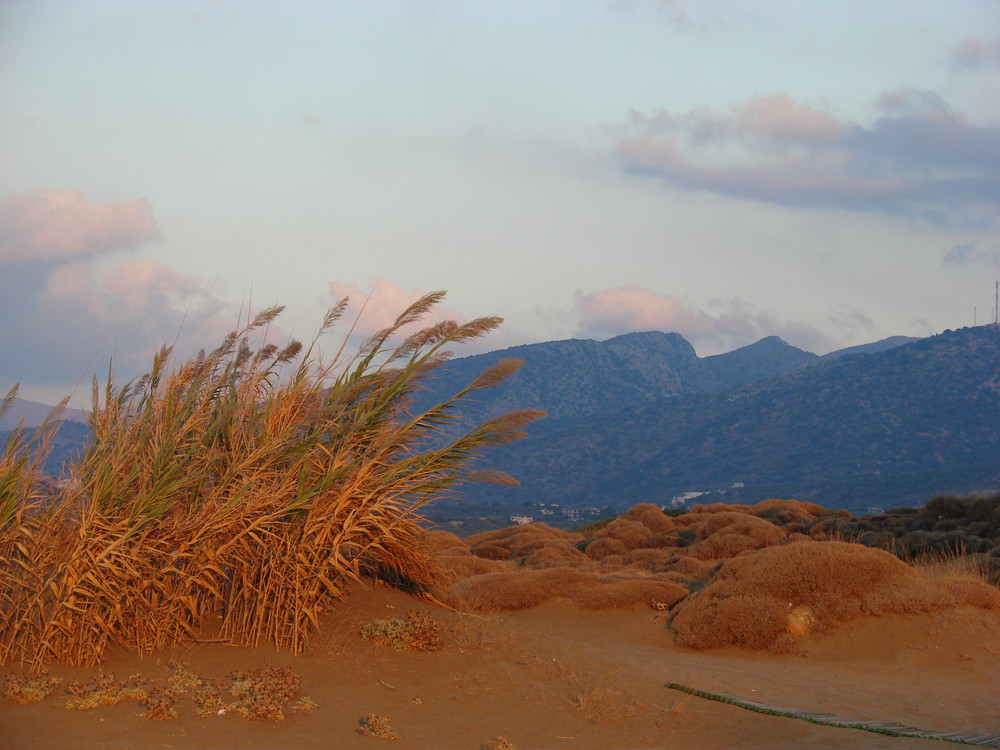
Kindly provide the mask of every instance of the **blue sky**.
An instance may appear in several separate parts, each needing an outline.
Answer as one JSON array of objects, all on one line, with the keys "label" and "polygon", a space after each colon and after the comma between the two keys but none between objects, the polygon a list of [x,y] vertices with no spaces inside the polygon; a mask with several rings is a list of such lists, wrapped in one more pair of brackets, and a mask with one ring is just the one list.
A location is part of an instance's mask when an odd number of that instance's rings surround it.
[{"label": "blue sky", "polygon": [[326,309],[346,293],[359,305],[371,294],[359,331],[378,329],[423,291],[448,289],[442,317],[504,316],[506,324],[477,350],[570,337],[599,338],[640,330],[680,331],[705,356],[773,335],[817,353],[900,334],[920,336],[989,320],[1000,263],[1000,3],[990,0],[836,2],[671,0],[274,2],[270,1],[0,0],[0,346],[0,388],[20,381],[25,397],[52,402],[113,358],[122,379],[144,372],[154,349],[179,337],[182,352],[215,345],[247,306],[287,305],[275,335],[310,337]]}]

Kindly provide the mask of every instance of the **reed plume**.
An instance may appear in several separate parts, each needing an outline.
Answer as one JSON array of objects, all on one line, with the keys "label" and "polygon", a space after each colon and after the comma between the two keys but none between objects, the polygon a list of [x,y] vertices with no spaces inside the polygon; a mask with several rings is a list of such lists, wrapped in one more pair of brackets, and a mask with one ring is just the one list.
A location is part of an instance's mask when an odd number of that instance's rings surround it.
[{"label": "reed plume", "polygon": [[173,366],[171,348],[160,349],[147,376],[117,387],[110,372],[103,387],[93,381],[92,441],[61,493],[47,505],[32,505],[21,475],[31,469],[20,443],[9,446],[0,463],[0,559],[4,575],[0,590],[0,664],[15,659],[37,670],[52,660],[81,665],[97,665],[112,642],[146,654],[194,638],[208,614],[221,615],[223,632],[232,642],[252,646],[264,640],[298,653],[318,624],[318,611],[327,597],[343,597],[349,581],[371,575],[420,593],[440,579],[443,571],[420,543],[419,508],[464,481],[514,482],[504,473],[473,469],[487,448],[521,438],[525,426],[543,414],[535,411],[511,412],[450,437],[464,402],[478,389],[493,387],[515,372],[520,363],[501,361],[459,392],[427,409],[414,410],[414,397],[424,378],[451,356],[446,347],[486,335],[502,321],[494,317],[432,325],[389,345],[441,300],[443,292],[423,296],[349,358],[343,345],[329,363],[317,355],[318,340],[344,316],[346,300],[331,308],[311,344],[265,345],[255,350],[251,343],[282,311],[271,307],[228,335],[216,349]]}]

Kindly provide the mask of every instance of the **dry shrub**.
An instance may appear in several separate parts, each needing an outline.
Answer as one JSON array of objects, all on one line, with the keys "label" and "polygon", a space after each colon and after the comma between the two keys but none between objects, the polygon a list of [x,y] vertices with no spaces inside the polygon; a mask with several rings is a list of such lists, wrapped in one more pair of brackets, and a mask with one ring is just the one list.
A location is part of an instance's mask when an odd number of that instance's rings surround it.
[{"label": "dry shrub", "polygon": [[640,604],[659,608],[671,607],[688,593],[684,587],[668,581],[649,578],[639,579],[613,580],[604,582],[594,586],[578,586],[572,594],[573,602],[586,609],[601,609],[633,607]]},{"label": "dry shrub", "polygon": [[363,736],[368,736],[383,739],[398,739],[399,735],[393,730],[387,716],[369,713],[359,721],[359,725],[358,732]]},{"label": "dry shrub", "polygon": [[571,595],[574,586],[595,580],[592,576],[569,567],[558,567],[510,572],[493,573],[469,578],[456,582],[449,590],[469,607],[478,610],[516,610],[534,607],[551,598]]},{"label": "dry shrub", "polygon": [[[582,539],[582,535],[554,528],[543,522],[536,522],[529,524],[517,525],[494,531],[483,532],[469,537],[467,541],[474,554],[491,559],[523,559],[534,552],[545,547],[551,541],[564,541],[574,543]],[[505,550],[501,555],[500,549]]]},{"label": "dry shrub", "polygon": [[465,541],[453,533],[445,530],[436,529],[426,532],[425,539],[425,547],[432,552],[438,552],[456,548],[468,551],[469,548]]},{"label": "dry shrub", "polygon": [[442,625],[424,612],[409,612],[406,618],[374,618],[361,629],[360,637],[377,645],[391,646],[397,650],[416,650],[430,652],[440,650]]},{"label": "dry shrub", "polygon": [[686,515],[690,517],[695,517],[724,512],[749,513],[752,511],[752,506],[741,504],[711,503],[709,504],[701,504],[693,506]]},{"label": "dry shrub", "polygon": [[799,607],[807,606],[817,632],[828,632],[840,624],[860,615],[924,612],[957,606],[1000,608],[1000,592],[985,583],[971,579],[941,582],[928,580],[886,551],[843,542],[804,542],[767,548],[725,561],[705,588],[681,603],[671,624],[678,644],[697,649],[731,645],[752,649],[769,648],[779,650],[791,644],[789,614]]},{"label": "dry shrub", "polygon": [[669,564],[668,570],[673,573],[683,576],[690,580],[705,580],[711,575],[718,565],[717,561],[706,560],[702,560],[686,555],[677,558]]},{"label": "dry shrub", "polygon": [[675,550],[682,547],[681,536],[684,529],[680,528],[675,528],[659,532],[649,534],[643,541],[643,547],[647,548],[656,549]]},{"label": "dry shrub", "polygon": [[751,508],[750,512],[775,524],[784,526],[794,523],[806,524],[819,518],[831,516],[833,512],[814,503],[791,500],[770,499],[759,502]]},{"label": "dry shrub", "polygon": [[623,561],[625,565],[636,567],[655,572],[662,572],[667,570],[671,561],[673,560],[673,555],[670,550],[660,549],[638,549],[630,552],[624,556]]},{"label": "dry shrub", "polygon": [[481,544],[472,548],[472,554],[486,560],[505,560],[511,557],[510,550],[503,546],[495,544]]},{"label": "dry shrub", "polygon": [[642,523],[651,533],[657,533],[669,530],[677,526],[672,518],[666,515],[658,506],[648,503],[641,503],[634,506],[618,517],[625,521],[636,521]]},{"label": "dry shrub", "polygon": [[588,544],[585,550],[586,556],[593,560],[603,560],[611,556],[622,556],[629,551],[625,544],[621,540],[611,537],[600,537]]},{"label": "dry shrub", "polygon": [[460,550],[456,548],[452,548],[434,555],[437,561],[445,570],[453,574],[455,578],[466,578],[471,576],[504,570],[508,564],[501,561],[476,556],[467,550]]},{"label": "dry shrub", "polygon": [[609,538],[621,541],[624,546],[625,550],[632,550],[642,545],[644,539],[649,535],[650,531],[645,525],[638,521],[628,520],[619,518],[610,522],[605,527],[594,534],[595,540]]},{"label": "dry shrub", "polygon": [[[490,368],[463,390],[422,413],[409,412],[422,380],[447,359],[449,346],[482,336],[500,324],[499,318],[482,318],[463,324],[446,321],[405,334],[444,297],[439,291],[419,299],[356,353],[322,363],[313,355],[320,336],[307,348],[294,341],[282,348],[267,343],[255,351],[250,342],[265,333],[282,308],[270,308],[227,337],[217,349],[173,366],[168,346],[156,354],[149,375],[120,387],[110,377],[102,392],[95,380],[91,447],[72,471],[74,480],[44,507],[21,490],[26,470],[16,440],[0,457],[0,664],[14,657],[36,670],[52,659],[88,667],[100,663],[109,644],[116,642],[140,654],[167,649],[195,636],[207,614],[221,613],[223,637],[254,647],[264,640],[298,654],[316,627],[322,602],[345,595],[349,581],[368,575],[410,590],[427,589],[445,572],[422,544],[426,535],[417,522],[420,507],[463,480],[514,481],[500,472],[472,471],[468,466],[490,448],[523,437],[522,427],[542,415],[528,410],[501,416],[441,441],[475,391],[499,384],[519,366],[507,359]],[[332,327],[348,307],[345,299],[326,315],[319,334]]]},{"label": "dry shrub", "polygon": [[712,515],[694,528],[696,537],[702,540],[689,547],[687,552],[690,556],[700,559],[725,559],[753,550],[780,543],[786,539],[787,534],[772,523],[748,514],[720,512]]},{"label": "dry shrub", "polygon": [[576,563],[589,561],[589,558],[574,545],[564,540],[548,541],[545,546],[529,554],[524,561],[524,565],[529,568],[541,568],[565,566]]}]

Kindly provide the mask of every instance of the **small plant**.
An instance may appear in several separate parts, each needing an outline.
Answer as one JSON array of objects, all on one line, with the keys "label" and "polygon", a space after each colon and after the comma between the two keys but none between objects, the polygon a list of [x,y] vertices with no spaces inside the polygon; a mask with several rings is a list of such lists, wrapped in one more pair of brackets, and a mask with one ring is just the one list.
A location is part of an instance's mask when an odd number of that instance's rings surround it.
[{"label": "small plant", "polygon": [[398,734],[391,727],[389,723],[388,717],[371,713],[361,719],[358,731],[362,736],[367,736],[385,739],[398,739]]},{"label": "small plant", "polygon": [[46,671],[37,676],[33,676],[13,673],[6,675],[3,696],[16,703],[27,704],[39,702],[55,692],[63,680],[57,677],[49,677]]},{"label": "small plant", "polygon": [[148,696],[146,692],[140,688],[136,687],[129,688],[112,673],[98,672],[95,678],[87,683],[80,683],[75,680],[67,684],[66,691],[72,696],[65,706],[69,710],[88,710],[101,706],[110,706],[129,701],[140,702],[147,700]]},{"label": "small plant", "polygon": [[480,750],[516,750],[516,747],[512,743],[502,736],[499,736],[490,742],[480,746]]},{"label": "small plant", "polygon": [[146,709],[143,715],[148,719],[153,720],[164,720],[178,718],[179,715],[175,707],[178,695],[172,688],[159,687],[152,690],[144,703]]},{"label": "small plant", "polygon": [[399,650],[417,650],[431,652],[439,650],[441,641],[441,624],[428,615],[418,612],[409,612],[406,618],[377,618],[370,621],[361,631],[361,637],[377,645],[387,645]]},{"label": "small plant", "polygon": [[[229,692],[238,698],[237,702],[224,710],[234,710],[247,719],[279,721],[285,718],[283,709],[287,707],[297,695],[301,686],[301,678],[289,668],[266,667],[249,673],[236,672],[230,675],[234,682]],[[302,701],[310,700],[304,697]]]}]

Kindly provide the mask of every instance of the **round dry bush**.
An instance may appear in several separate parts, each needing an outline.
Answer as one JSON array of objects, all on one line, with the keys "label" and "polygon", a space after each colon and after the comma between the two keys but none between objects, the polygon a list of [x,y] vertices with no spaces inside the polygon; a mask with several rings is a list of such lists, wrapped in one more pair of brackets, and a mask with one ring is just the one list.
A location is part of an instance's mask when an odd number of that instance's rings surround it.
[{"label": "round dry bush", "polygon": [[686,555],[676,558],[668,564],[668,571],[684,577],[689,580],[695,581],[706,580],[718,566],[718,562],[702,560]]},{"label": "round dry bush", "polygon": [[957,606],[1000,608],[1000,592],[983,582],[967,578],[933,581],[922,578],[915,570],[886,551],[843,542],[804,542],[768,548],[726,561],[702,590],[682,603],[672,623],[678,644],[700,649],[722,645],[778,649],[789,641],[783,634],[789,631],[789,613],[805,605],[814,619],[816,632],[828,632],[841,623],[860,615],[925,612]]},{"label": "round dry bush", "polygon": [[564,540],[554,540],[546,543],[544,547],[533,552],[524,559],[524,566],[531,568],[540,568],[564,566],[575,563],[584,562],[589,562],[589,558],[574,545]]},{"label": "round dry bush", "polygon": [[[770,597],[737,595],[721,599],[711,599],[696,606],[681,604],[681,608],[670,623],[676,642],[682,646],[699,650],[733,645],[752,650],[771,649],[776,639],[786,631],[788,609],[783,601]],[[699,594],[694,594],[688,601],[701,598]]]},{"label": "round dry bush", "polygon": [[623,520],[640,522],[651,532],[656,533],[666,531],[675,527],[673,519],[665,514],[658,506],[648,503],[639,503],[618,517]]},{"label": "round dry bush", "polygon": [[722,512],[740,512],[747,513],[751,512],[751,506],[742,504],[710,503],[712,504],[701,504],[693,506],[688,513],[698,515],[719,513]]},{"label": "round dry bush", "polygon": [[515,610],[533,607],[551,598],[571,595],[574,587],[580,584],[594,581],[594,577],[569,567],[561,567],[509,572],[491,573],[458,581],[450,587],[452,594],[470,608],[478,610]]},{"label": "round dry bush", "polygon": [[509,558],[511,554],[506,547],[494,544],[481,544],[472,548],[472,553],[476,556],[488,560],[504,560]]},{"label": "round dry bush", "polygon": [[589,558],[593,560],[601,560],[611,555],[623,555],[629,551],[621,540],[611,537],[600,537],[589,543],[584,551]]},{"label": "round dry bush", "polygon": [[661,572],[667,570],[669,563],[673,560],[673,555],[670,550],[650,548],[634,550],[625,555],[622,562],[626,565],[640,568],[654,572]]},{"label": "round dry bush", "polygon": [[762,501],[753,506],[749,511],[753,514],[766,519],[776,524],[785,525],[796,522],[807,523],[819,518],[831,515],[832,511],[813,503],[794,500],[784,500],[772,499]]},{"label": "round dry bush", "polygon": [[787,538],[786,532],[767,521],[750,515],[734,513],[719,513],[709,517],[706,521],[695,528],[695,533],[701,540],[687,549],[687,554],[696,558],[706,560],[731,558],[746,552],[781,543]]},{"label": "round dry bush", "polygon": [[785,535],[777,526],[759,517],[745,513],[731,512],[720,512],[710,515],[694,527],[696,539],[703,540],[714,534],[724,530],[731,533],[743,533],[751,536],[772,534],[776,532],[782,539]]},{"label": "round dry bush", "polygon": [[451,550],[437,553],[435,557],[442,566],[457,578],[466,578],[471,576],[500,571],[506,569],[511,564],[502,561],[486,559],[473,555],[467,551],[463,553]]},{"label": "round dry bush", "polygon": [[625,520],[619,518],[612,521],[603,528],[594,534],[595,540],[603,538],[612,538],[621,541],[626,549],[630,550],[640,547],[643,541],[650,533],[648,528],[643,524],[637,521]]},{"label": "round dry bush", "polygon": [[649,534],[643,541],[643,547],[647,548],[662,549],[677,549],[681,547],[681,536],[683,529],[677,528]]},{"label": "round dry bush", "polygon": [[469,549],[468,545],[458,536],[446,530],[433,530],[426,532],[425,539],[427,545],[432,552],[447,550],[453,548]]},{"label": "round dry bush", "polygon": [[671,607],[688,594],[683,586],[665,580],[647,579],[613,580],[594,585],[580,586],[575,588],[572,598],[574,602],[583,608],[591,609],[629,608],[642,604],[660,609]]}]

